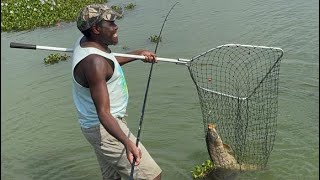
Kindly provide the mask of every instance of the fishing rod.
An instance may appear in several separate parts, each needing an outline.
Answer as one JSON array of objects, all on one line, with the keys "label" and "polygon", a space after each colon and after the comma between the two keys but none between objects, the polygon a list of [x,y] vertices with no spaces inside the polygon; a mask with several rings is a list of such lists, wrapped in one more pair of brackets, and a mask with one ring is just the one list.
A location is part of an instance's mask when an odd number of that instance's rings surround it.
[{"label": "fishing rod", "polygon": [[[64,52],[68,52],[72,53],[74,49],[70,48],[58,47],[48,46],[44,46],[32,44],[20,43],[15,42],[11,42],[10,44],[10,48],[28,49],[35,50],[44,50],[55,51]],[[185,64],[191,60],[182,58],[175,59],[169,58],[157,57],[158,62],[159,61],[172,63],[181,64]],[[140,59],[145,59],[145,56],[129,54],[119,53],[110,53],[114,55],[114,56],[121,57],[126,57]]]},{"label": "fishing rod", "polygon": [[[151,81],[151,77],[153,68],[154,62],[152,62],[151,66],[147,83],[144,99],[141,115],[140,121],[139,124],[138,133],[136,139],[136,146],[137,148],[140,140],[140,137],[144,115],[147,98],[149,87]],[[167,14],[164,20],[158,36],[160,39],[161,37],[162,31],[166,21],[170,13],[174,7],[178,2],[176,2],[171,8]],[[133,180],[133,176],[136,159],[135,156],[131,165],[131,171],[129,180]],[[160,41],[157,41],[156,47],[155,48],[154,53],[158,53],[157,52],[158,45]]]}]

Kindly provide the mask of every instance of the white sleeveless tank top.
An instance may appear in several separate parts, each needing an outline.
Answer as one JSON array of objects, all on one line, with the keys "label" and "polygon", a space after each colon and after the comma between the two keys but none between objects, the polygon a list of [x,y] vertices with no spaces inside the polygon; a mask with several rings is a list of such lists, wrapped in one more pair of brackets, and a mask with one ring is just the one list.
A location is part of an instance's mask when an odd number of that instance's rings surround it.
[{"label": "white sleeveless tank top", "polygon": [[79,122],[81,127],[85,128],[89,128],[94,126],[100,123],[98,115],[92,98],[91,97],[90,89],[82,86],[75,80],[73,72],[77,64],[86,57],[91,54],[97,54],[113,61],[114,65],[114,72],[112,76],[106,83],[109,95],[110,103],[110,110],[113,117],[124,117],[126,112],[126,108],[128,103],[128,90],[125,78],[122,69],[120,65],[116,59],[113,54],[106,53],[98,49],[89,47],[83,48],[80,45],[81,36],[75,44],[72,59],[72,75],[73,87],[72,91],[74,104],[75,104],[77,112]]}]

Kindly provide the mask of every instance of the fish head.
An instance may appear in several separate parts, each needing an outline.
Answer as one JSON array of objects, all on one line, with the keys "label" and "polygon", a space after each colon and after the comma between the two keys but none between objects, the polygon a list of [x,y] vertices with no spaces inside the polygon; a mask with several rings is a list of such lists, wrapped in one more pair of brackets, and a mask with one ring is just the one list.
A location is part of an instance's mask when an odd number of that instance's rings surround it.
[{"label": "fish head", "polygon": [[212,123],[209,123],[208,126],[208,133],[209,133],[211,138],[213,139],[211,140],[215,140],[214,141],[220,138],[216,130],[216,125]]}]

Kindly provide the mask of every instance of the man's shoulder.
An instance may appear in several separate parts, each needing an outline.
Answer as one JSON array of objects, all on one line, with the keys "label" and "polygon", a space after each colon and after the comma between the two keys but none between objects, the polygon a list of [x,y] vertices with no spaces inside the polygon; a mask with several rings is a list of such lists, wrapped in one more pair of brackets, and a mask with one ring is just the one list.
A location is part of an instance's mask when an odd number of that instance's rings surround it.
[{"label": "man's shoulder", "polygon": [[86,71],[90,72],[94,70],[99,70],[99,71],[103,69],[107,72],[112,72],[114,68],[114,64],[113,61],[101,55],[97,54],[90,54],[82,60],[82,61],[79,65],[83,67],[84,71]]},{"label": "man's shoulder", "polygon": [[110,64],[107,62],[107,58],[104,57],[104,56],[97,54],[91,54],[87,56],[83,59],[81,64],[87,66],[104,66]]}]

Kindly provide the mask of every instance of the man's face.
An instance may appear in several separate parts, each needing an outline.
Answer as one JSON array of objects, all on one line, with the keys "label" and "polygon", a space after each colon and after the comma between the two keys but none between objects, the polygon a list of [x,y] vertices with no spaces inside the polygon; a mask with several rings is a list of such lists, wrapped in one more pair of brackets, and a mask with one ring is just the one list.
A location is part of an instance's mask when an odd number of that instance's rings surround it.
[{"label": "man's face", "polygon": [[115,23],[114,21],[110,21],[102,20],[99,27],[100,29],[100,34],[102,43],[106,44],[107,45],[116,45],[118,42],[118,35],[117,33],[118,27]]}]

